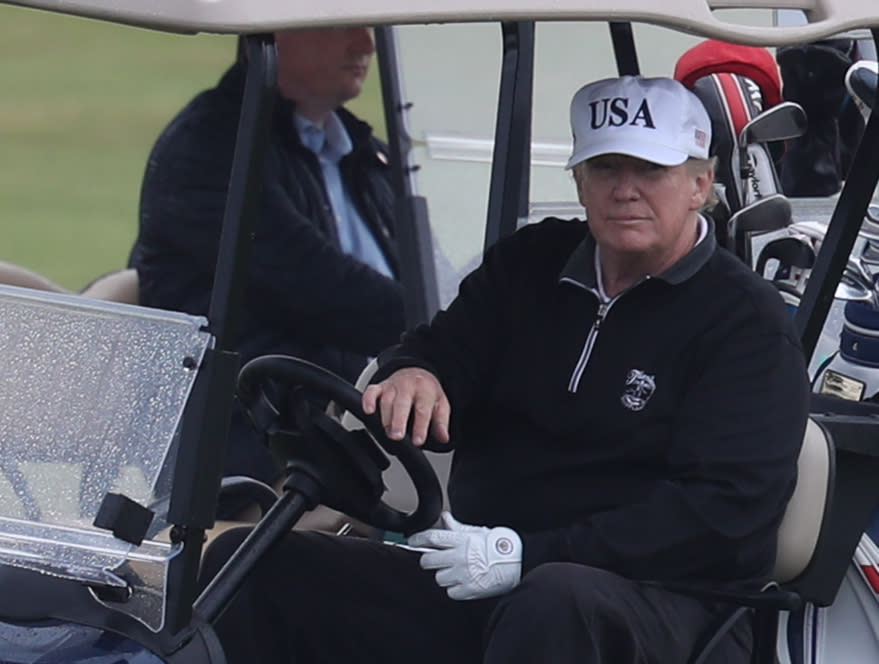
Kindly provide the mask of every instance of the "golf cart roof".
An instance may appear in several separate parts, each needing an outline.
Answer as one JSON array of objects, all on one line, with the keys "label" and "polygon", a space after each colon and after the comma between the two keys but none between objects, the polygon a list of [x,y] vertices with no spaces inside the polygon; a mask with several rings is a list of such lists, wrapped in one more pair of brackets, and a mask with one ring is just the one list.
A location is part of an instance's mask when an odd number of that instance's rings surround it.
[{"label": "golf cart roof", "polygon": [[[533,20],[544,21],[581,20],[626,21],[656,24],[726,40],[756,45],[778,45],[817,40],[852,29],[879,25],[879,17],[873,0],[680,0],[670,4],[665,0],[558,0],[536,3],[529,0],[486,0],[476,5],[468,0],[448,0],[440,6],[433,0],[377,0],[367,3],[353,3],[349,0],[204,0],[157,0],[147,3],[137,0],[14,0],[13,4],[175,32],[247,33],[268,32],[289,27]],[[801,9],[807,21],[801,25],[758,27],[726,21],[722,10],[745,7],[751,9]]]}]

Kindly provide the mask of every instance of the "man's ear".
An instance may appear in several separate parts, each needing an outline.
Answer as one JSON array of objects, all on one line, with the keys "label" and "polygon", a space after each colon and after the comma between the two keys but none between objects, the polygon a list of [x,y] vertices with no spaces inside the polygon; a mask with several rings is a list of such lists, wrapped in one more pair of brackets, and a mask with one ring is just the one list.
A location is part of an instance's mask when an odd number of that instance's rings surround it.
[{"label": "man's ear", "polygon": [[585,168],[579,164],[577,164],[572,168],[572,173],[576,188],[579,202],[585,207],[587,206],[585,198]]},{"label": "man's ear", "polygon": [[694,174],[694,183],[693,194],[691,200],[691,209],[698,210],[704,207],[708,200],[710,195],[711,189],[714,183],[714,167],[709,167]]}]

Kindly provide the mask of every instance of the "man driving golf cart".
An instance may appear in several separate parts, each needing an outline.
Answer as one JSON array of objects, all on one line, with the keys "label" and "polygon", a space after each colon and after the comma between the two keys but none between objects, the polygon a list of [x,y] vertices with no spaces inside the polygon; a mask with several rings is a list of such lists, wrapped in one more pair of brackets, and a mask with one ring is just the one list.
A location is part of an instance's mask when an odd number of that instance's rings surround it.
[{"label": "man driving golf cart", "polygon": [[[291,533],[268,551],[216,626],[229,662],[409,661],[415,652],[420,662],[583,662],[623,664],[686,660],[729,607],[670,591],[650,582],[679,582],[760,589],[772,568],[778,527],[795,482],[797,458],[806,422],[808,386],[803,355],[791,318],[774,288],[716,243],[712,221],[699,212],[710,201],[715,164],[708,154],[712,124],[699,99],[676,81],[627,76],[584,85],[571,102],[574,151],[569,162],[588,221],[547,220],[526,227],[488,251],[481,267],[466,278],[452,305],[383,356],[378,374],[362,396],[365,413],[379,412],[388,437],[401,441],[409,430],[414,445],[456,451],[448,488],[451,507],[438,527],[412,534],[406,546],[313,533]],[[203,572],[209,579],[248,532],[240,529],[221,536],[207,551]],[[716,661],[743,662],[748,659],[749,625],[743,623],[718,646]]]},{"label": "man driving golf cart", "polygon": [[[614,58],[602,62],[621,75],[639,72],[632,28],[701,35],[764,46],[822,39],[856,25],[879,29],[873,10],[850,0],[823,0],[799,28],[763,21],[747,28],[703,0],[560,0],[536,5],[500,0],[474,5],[463,0],[290,3],[282,0],[186,1],[16,0],[15,2],[179,33],[200,31],[248,35],[241,41],[249,52],[237,140],[211,307],[207,319],[0,287],[4,326],[19,300],[35,305],[21,318],[20,347],[8,346],[5,360],[8,395],[27,395],[10,406],[4,400],[4,463],[75,476],[69,468],[82,468],[82,489],[72,514],[38,519],[46,506],[0,514],[0,656],[17,664],[33,660],[220,664],[227,660],[214,626],[229,646],[228,660],[257,660],[262,650],[284,658],[295,642],[344,652],[336,660],[432,661],[457,648],[468,651],[455,660],[482,660],[481,619],[493,619],[487,657],[510,661],[560,661],[597,633],[570,621],[612,616],[600,625],[622,627],[599,647],[649,642],[655,660],[704,664],[712,656],[742,658],[748,629],[754,623],[753,662],[774,662],[779,611],[830,606],[878,497],[877,419],[825,403],[812,412],[804,442],[819,442],[820,464],[804,452],[815,449],[803,443],[792,500],[794,434],[803,430],[788,410],[801,402],[799,370],[783,379],[753,363],[792,366],[796,342],[767,353],[765,347],[791,334],[775,300],[712,244],[697,207],[676,218],[687,231],[683,257],[628,290],[614,269],[627,243],[645,239],[653,226],[643,210],[660,190],[666,203],[687,201],[690,185],[709,179],[704,146],[664,165],[654,154],[586,154],[576,166],[579,195],[589,205],[589,222],[551,220],[512,231],[536,210],[526,204],[558,200],[529,189],[535,24],[548,31],[566,21],[577,39],[551,41],[566,48],[599,45],[581,32],[610,28]],[[456,448],[450,514],[437,527],[441,496],[421,448],[390,437],[361,393],[317,367],[291,357],[257,358],[240,369],[234,349],[236,316],[242,311],[243,270],[272,106],[277,56],[270,33],[296,27],[375,25],[392,152],[405,152],[409,101],[394,80],[394,38],[408,28],[444,31],[448,23],[482,22],[500,31],[502,50],[482,266],[464,283],[460,299],[387,359],[434,373],[450,405],[449,442],[426,443],[440,449]],[[283,492],[213,580],[200,592],[197,582],[205,531],[213,525],[222,462],[215,441],[223,440],[234,393],[271,434],[289,442],[291,473]],[[796,315],[797,334],[810,355],[878,176],[879,121],[869,122]],[[418,551],[360,539],[288,533],[304,512],[318,503],[369,517],[370,525],[415,537]],[[647,132],[664,118],[652,103],[624,105],[607,94],[607,123],[595,115],[595,129]],[[400,458],[420,496],[412,514],[392,510],[382,487],[386,458],[375,445]],[[353,431],[300,395],[321,388],[368,432]],[[410,211],[425,208],[405,182],[416,168],[397,158],[397,205]],[[263,375],[263,388],[280,385],[290,391],[281,409],[256,388],[257,366],[297,367],[297,372]],[[680,615],[643,621],[646,597],[680,609]],[[425,257],[418,233],[400,239],[411,266]],[[430,106],[471,117],[465,94]],[[677,507],[679,529],[653,517],[663,505]],[[471,65],[481,58],[443,35],[451,50]],[[483,336],[460,320],[485,320],[499,333]],[[60,330],[78,331],[75,343],[41,339]],[[205,580],[226,558],[216,547],[207,561]],[[89,428],[68,415],[69,401],[79,414],[99,415]],[[635,606],[613,611],[616,602],[645,589]],[[682,628],[674,642],[645,633]],[[800,515],[810,537],[788,527]],[[471,70],[450,65],[456,79],[469,79]],[[141,358],[137,373],[113,368]],[[67,460],[70,447],[95,463]],[[156,396],[174,401],[154,416]],[[568,636],[546,645],[540,635]],[[740,341],[764,346],[749,354]],[[180,345],[163,341],[178,329]],[[571,576],[589,576],[587,584],[570,583]],[[117,482],[121,470],[137,482]],[[390,576],[372,565],[379,556]]]}]

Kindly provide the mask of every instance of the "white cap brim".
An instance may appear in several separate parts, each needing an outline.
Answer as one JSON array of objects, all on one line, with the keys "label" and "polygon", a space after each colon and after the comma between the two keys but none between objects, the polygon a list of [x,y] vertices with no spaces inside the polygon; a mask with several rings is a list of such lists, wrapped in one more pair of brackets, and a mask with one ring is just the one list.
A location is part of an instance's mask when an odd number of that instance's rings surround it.
[{"label": "white cap brim", "polygon": [[570,169],[577,164],[594,157],[609,154],[621,154],[664,166],[676,166],[684,163],[690,157],[688,153],[661,145],[642,140],[633,142],[632,137],[621,137],[616,139],[606,140],[599,143],[590,145],[586,148],[572,155],[565,168]]}]

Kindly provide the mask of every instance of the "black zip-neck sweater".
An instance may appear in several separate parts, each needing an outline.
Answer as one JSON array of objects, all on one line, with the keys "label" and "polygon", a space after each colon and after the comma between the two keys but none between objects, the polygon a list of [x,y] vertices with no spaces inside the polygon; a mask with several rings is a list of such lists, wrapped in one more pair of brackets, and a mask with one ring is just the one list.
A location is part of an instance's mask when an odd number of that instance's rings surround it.
[{"label": "black zip-neck sweater", "polygon": [[594,267],[595,244],[584,222],[549,219],[526,227],[492,249],[479,268],[463,282],[457,299],[430,323],[405,336],[402,345],[384,359],[381,376],[402,365],[421,365],[437,373],[451,399],[454,460],[448,489],[452,512],[463,523],[512,526],[523,537],[523,573],[547,561],[570,561],[605,568],[632,578],[709,580],[713,582],[761,581],[772,568],[778,526],[796,479],[796,462],[807,418],[809,388],[803,354],[790,316],[776,290],[715,242],[713,229],[691,252],[666,272],[648,278],[602,305],[599,300]]}]

